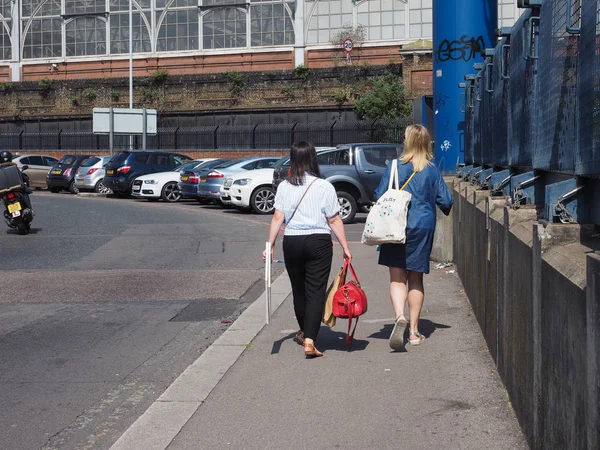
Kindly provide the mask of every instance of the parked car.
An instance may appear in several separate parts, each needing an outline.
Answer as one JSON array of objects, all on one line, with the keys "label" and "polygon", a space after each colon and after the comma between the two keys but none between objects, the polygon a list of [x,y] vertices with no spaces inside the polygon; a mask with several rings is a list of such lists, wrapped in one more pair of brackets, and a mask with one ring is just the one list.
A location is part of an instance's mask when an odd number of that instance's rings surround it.
[{"label": "parked car", "polygon": [[108,156],[94,156],[83,162],[80,167],[75,176],[75,186],[80,190],[92,190],[98,193],[105,194],[111,193],[112,191],[104,185],[103,181],[105,174],[105,168],[111,158]]},{"label": "parked car", "polygon": [[106,173],[104,179],[104,185],[113,191],[115,195],[123,197],[129,196],[132,190],[133,182],[137,177],[148,174],[170,171],[192,160],[191,158],[185,155],[165,152],[139,151],[125,151],[115,155],[109,162],[106,167]]},{"label": "parked car", "polygon": [[[322,177],[332,183],[336,189],[341,208],[340,215],[345,224],[352,222],[359,208],[366,210],[371,204],[373,200],[373,195],[384,173],[388,163],[393,159],[397,158],[403,149],[403,145],[399,144],[347,144],[341,145],[332,150],[320,151],[317,157]],[[288,175],[289,165],[289,161],[280,161],[274,169],[273,185],[275,189]]]},{"label": "parked car", "polygon": [[47,185],[49,190],[54,193],[58,193],[62,190],[67,190],[74,194],[78,193],[78,190],[75,184],[75,175],[83,162],[94,155],[85,154],[87,155],[65,155],[51,168],[47,175]]},{"label": "parked car", "polygon": [[180,200],[181,196],[178,185],[180,178],[181,172],[199,168],[206,163],[215,160],[215,158],[206,158],[208,159],[195,160],[190,163],[182,165],[172,171],[155,173],[141,176],[135,179],[133,185],[131,193],[133,197],[145,198],[149,201],[157,201],[162,198],[165,202],[176,202]]},{"label": "parked car", "polygon": [[[204,168],[200,169],[198,174],[197,197],[201,203],[206,203],[213,202],[221,206],[224,206],[230,203],[230,198],[226,195],[221,198],[221,187],[223,186],[225,178],[238,172],[271,167],[279,159],[275,157],[246,157],[246,158],[231,160],[224,162],[211,168]],[[227,190],[230,186],[225,187]]]},{"label": "parked car", "polygon": [[228,191],[232,204],[239,209],[244,210],[251,210],[258,214],[269,214],[274,212],[275,191],[272,185],[274,168],[261,169],[254,170],[250,173],[238,173],[236,176],[232,177],[231,186]]},{"label": "parked car", "polygon": [[192,170],[185,170],[180,173],[180,181],[178,184],[181,198],[196,199],[202,204],[207,203],[198,197],[198,186],[200,178],[200,170],[205,169],[211,169],[232,160],[229,159],[221,158],[204,163],[200,168],[196,168]]},{"label": "parked car", "polygon": [[[279,159],[275,157],[257,157],[255,158],[249,158],[245,159],[245,163],[241,162],[237,165],[233,165],[222,170],[217,170],[218,173],[222,173],[224,177],[213,176],[212,179],[207,176],[207,185],[209,196],[216,195],[218,199],[217,203],[221,205],[230,205],[232,204],[229,192],[233,179],[225,176],[233,173],[242,172],[248,170],[254,171],[272,167]],[[202,187],[202,181],[199,186],[199,192],[201,192]],[[218,185],[218,197],[215,190]]]},{"label": "parked car", "polygon": [[[40,155],[23,155],[13,158],[13,161],[23,173],[29,177],[30,187],[33,188],[38,188],[47,189],[47,175],[49,171],[58,161],[58,159],[50,156]],[[23,166],[28,166],[27,170],[23,171]]]}]

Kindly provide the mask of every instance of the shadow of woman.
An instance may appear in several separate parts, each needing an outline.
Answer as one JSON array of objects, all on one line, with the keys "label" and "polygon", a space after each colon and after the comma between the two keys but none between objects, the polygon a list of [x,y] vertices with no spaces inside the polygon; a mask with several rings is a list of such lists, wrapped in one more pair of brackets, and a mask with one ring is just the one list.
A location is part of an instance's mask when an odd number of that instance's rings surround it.
[{"label": "shadow of woman", "polygon": [[[367,340],[354,339],[351,345],[348,345],[346,341],[346,333],[338,332],[331,330],[329,327],[323,326],[320,330],[316,345],[320,351],[334,350],[332,351],[347,351],[345,352],[360,351],[365,350],[369,343]],[[291,333],[274,342],[273,343],[271,354],[279,354],[282,344],[287,340],[294,339],[296,333]]]},{"label": "shadow of woman", "polygon": [[[438,329],[446,329],[451,328],[451,326],[443,324],[436,323],[426,319],[420,319],[418,329],[427,339]],[[393,324],[385,324],[381,330],[368,336],[369,338],[380,339],[389,339],[393,329]],[[403,334],[403,344],[401,348],[396,351],[398,352],[406,352],[406,346],[408,342],[410,331],[408,323]]]}]

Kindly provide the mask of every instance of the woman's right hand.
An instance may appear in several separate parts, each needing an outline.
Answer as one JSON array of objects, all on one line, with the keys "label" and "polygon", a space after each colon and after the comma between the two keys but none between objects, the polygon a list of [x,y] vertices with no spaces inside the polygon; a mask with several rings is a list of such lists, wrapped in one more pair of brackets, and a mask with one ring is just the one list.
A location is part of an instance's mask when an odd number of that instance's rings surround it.
[{"label": "woman's right hand", "polygon": [[350,263],[352,260],[352,256],[350,251],[347,247],[343,249],[343,255],[344,259],[348,261]]}]

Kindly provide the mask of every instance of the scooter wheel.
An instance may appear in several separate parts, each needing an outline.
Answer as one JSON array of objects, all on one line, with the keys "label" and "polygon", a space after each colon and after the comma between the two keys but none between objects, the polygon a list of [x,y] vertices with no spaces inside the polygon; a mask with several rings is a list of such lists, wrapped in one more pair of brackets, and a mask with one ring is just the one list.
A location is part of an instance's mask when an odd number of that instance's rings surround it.
[{"label": "scooter wheel", "polygon": [[30,228],[27,223],[20,221],[16,224],[16,225],[19,235],[26,235],[29,231]]}]

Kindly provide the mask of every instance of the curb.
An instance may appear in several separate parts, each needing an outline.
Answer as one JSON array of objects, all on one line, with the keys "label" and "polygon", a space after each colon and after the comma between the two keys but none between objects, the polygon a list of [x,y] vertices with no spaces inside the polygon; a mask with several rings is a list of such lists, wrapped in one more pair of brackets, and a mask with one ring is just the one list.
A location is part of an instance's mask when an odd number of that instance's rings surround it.
[{"label": "curb", "polygon": [[94,193],[83,193],[79,192],[81,193],[76,194],[76,197],[82,197],[86,198],[93,197],[99,197],[106,198],[108,194]]},{"label": "curb", "polygon": [[[168,387],[165,391],[121,436],[109,450],[165,450],[206,399],[211,392],[252,341],[265,326],[264,291],[217,340]],[[284,271],[272,284],[271,295],[273,314],[291,293],[291,288],[287,272]]]}]

